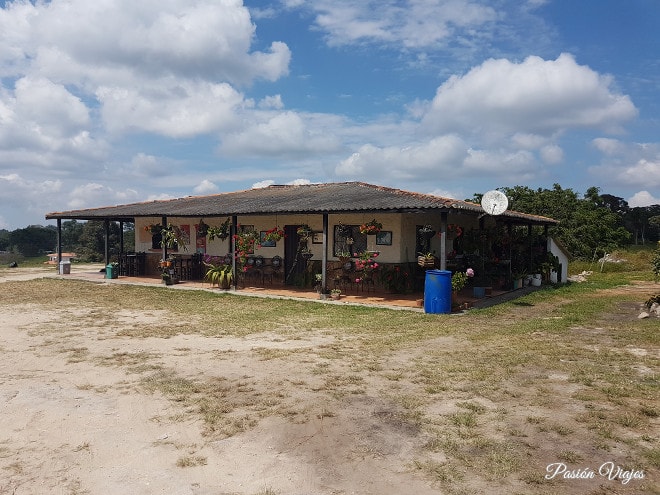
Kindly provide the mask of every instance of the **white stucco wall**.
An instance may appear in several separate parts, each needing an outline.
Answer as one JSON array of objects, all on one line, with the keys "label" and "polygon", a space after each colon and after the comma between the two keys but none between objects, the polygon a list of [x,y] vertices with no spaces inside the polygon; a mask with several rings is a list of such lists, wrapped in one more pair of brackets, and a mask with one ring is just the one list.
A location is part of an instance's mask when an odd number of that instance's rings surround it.
[{"label": "white stucco wall", "polygon": [[549,252],[558,257],[561,265],[561,273],[551,272],[551,281],[554,283],[562,283],[568,281],[568,269],[569,257],[565,250],[552,238],[548,238],[547,248]]},{"label": "white stucco wall", "polygon": [[[436,231],[440,231],[440,214],[409,214],[389,213],[369,214],[355,213],[329,214],[328,221],[328,260],[337,260],[332,254],[334,226],[342,223],[348,225],[360,225],[374,218],[383,225],[383,231],[392,231],[392,245],[376,245],[376,236],[367,236],[367,249],[380,251],[379,261],[383,263],[415,262],[418,255],[416,251],[416,226],[430,224]],[[308,224],[315,232],[322,232],[322,215],[292,215],[238,216],[238,225],[252,225],[256,231],[266,231],[278,225],[281,229],[288,225]],[[136,251],[158,254],[160,250],[151,249],[152,238],[150,233],[144,230],[147,225],[160,223],[160,217],[136,219],[136,236],[135,247]],[[177,254],[192,254],[196,252],[195,226],[200,219],[170,217],[167,222],[181,227],[188,225],[191,237],[186,251],[180,250]],[[230,239],[222,241],[218,239],[211,241],[207,238],[205,252],[211,255],[223,256],[230,251]],[[277,255],[284,257],[284,242],[280,241],[273,247],[257,247],[254,254],[270,258]],[[447,223],[457,223],[466,229],[479,227],[476,219],[460,215],[449,215]],[[322,259],[322,244],[314,244],[310,239],[308,246],[312,252],[315,260]],[[431,250],[439,257],[441,238],[437,235],[431,239]],[[204,218],[204,222],[210,226],[218,226],[225,221],[227,217]],[[452,250],[451,242],[447,247],[448,251]]]}]

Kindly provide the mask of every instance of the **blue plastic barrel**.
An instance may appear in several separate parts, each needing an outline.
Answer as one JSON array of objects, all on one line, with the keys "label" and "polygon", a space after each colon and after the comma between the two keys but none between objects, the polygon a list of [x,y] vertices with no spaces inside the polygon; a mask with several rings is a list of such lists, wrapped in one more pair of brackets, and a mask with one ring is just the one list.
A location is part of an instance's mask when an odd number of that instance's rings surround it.
[{"label": "blue plastic barrel", "polygon": [[427,270],[425,276],[424,299],[424,309],[425,313],[451,313],[452,288],[451,283],[452,272],[444,270]]}]

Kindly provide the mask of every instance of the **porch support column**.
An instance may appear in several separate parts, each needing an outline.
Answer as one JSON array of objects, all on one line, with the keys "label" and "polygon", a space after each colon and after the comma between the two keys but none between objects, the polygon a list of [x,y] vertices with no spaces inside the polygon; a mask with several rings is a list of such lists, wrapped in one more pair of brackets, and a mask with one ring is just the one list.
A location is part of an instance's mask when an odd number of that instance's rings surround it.
[{"label": "porch support column", "polygon": [[60,218],[58,218],[57,221],[57,261],[58,271],[59,269],[59,265],[62,260],[62,222]]},{"label": "porch support column", "polygon": [[[166,260],[168,255],[166,243],[163,239],[161,234],[162,259],[163,261]],[[167,228],[168,223],[167,216],[162,216],[161,219],[161,224],[163,228]]]},{"label": "porch support column", "polygon": [[448,212],[441,212],[441,232],[440,255],[440,270],[446,270],[446,258],[447,250],[446,246],[447,240],[447,226]]},{"label": "porch support column", "polygon": [[104,223],[104,251],[105,265],[107,266],[110,262],[110,254],[109,235],[110,231],[109,226],[109,220],[105,218]]},{"label": "porch support column", "polygon": [[237,290],[238,286],[238,278],[236,258],[236,240],[234,237],[237,232],[238,222],[238,218],[236,215],[232,215],[231,220],[230,235],[229,239],[230,245],[230,250],[232,258],[232,264],[233,282],[234,290]]},{"label": "porch support column", "polygon": [[527,225],[527,237],[529,252],[529,274],[533,274],[533,248],[532,229],[532,225],[531,223]]},{"label": "porch support column", "polygon": [[119,222],[120,238],[120,260],[124,252],[124,222],[120,220]]},{"label": "porch support column", "polygon": [[507,233],[509,240],[509,245],[508,260],[509,258],[507,280],[513,280],[513,244],[512,239],[513,225],[510,221],[506,225],[507,229]]},{"label": "porch support column", "polygon": [[327,263],[328,255],[327,251],[328,245],[328,213],[323,212],[322,225],[323,223],[322,230],[323,228],[322,237],[322,278],[321,283],[323,288],[327,287]]}]

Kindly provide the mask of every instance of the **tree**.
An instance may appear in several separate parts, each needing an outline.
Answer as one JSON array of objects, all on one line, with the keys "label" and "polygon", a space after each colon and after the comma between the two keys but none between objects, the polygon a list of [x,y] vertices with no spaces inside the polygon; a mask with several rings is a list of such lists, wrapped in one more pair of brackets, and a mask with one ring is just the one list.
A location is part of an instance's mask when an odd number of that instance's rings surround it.
[{"label": "tree", "polygon": [[[105,245],[105,231],[104,222],[96,221],[89,221],[84,223],[75,250],[77,258],[82,261],[95,262],[104,261]],[[120,253],[120,234],[119,225],[114,222],[110,222],[109,227],[109,236],[108,240],[110,253],[111,257]]]},{"label": "tree", "polygon": [[550,228],[550,235],[559,239],[573,255],[579,258],[588,259],[595,255],[600,256],[609,251],[626,244],[630,238],[630,234],[622,227],[621,216],[609,209],[610,198],[602,198],[597,187],[590,187],[582,198],[571,189],[564,189],[558,184],[554,184],[552,189],[540,189],[534,190],[525,186],[516,186],[512,188],[502,188],[503,192],[509,197],[511,210],[550,217],[560,221],[559,225]]},{"label": "tree", "polygon": [[53,250],[57,241],[57,231],[55,227],[51,226],[46,227],[38,225],[33,225],[23,229],[18,229],[11,232],[9,236],[10,245],[14,248],[21,254],[26,257],[34,257]]},{"label": "tree", "polygon": [[635,244],[645,244],[647,240],[656,241],[659,239],[659,229],[649,220],[655,216],[660,215],[660,205],[651,205],[651,206],[631,208],[624,217],[624,224],[629,231],[633,234]]},{"label": "tree", "polygon": [[10,243],[10,233],[7,229],[3,229],[1,230],[0,231],[0,251],[5,251],[9,249],[11,244]]},{"label": "tree", "polygon": [[82,234],[84,227],[84,223],[79,223],[75,220],[61,222],[61,242],[63,251],[71,251],[76,252],[76,247],[78,246],[80,237]]}]

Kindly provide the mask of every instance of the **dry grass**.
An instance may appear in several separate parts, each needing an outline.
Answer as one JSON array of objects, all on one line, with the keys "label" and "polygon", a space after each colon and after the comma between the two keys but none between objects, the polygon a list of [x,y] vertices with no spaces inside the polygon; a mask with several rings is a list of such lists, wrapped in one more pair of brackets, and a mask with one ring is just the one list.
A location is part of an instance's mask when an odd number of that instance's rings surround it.
[{"label": "dry grass", "polygon": [[[575,466],[608,460],[650,473],[644,482],[635,484],[636,493],[653,493],[660,468],[658,385],[659,353],[657,322],[621,316],[623,304],[642,303],[640,294],[613,290],[622,274],[599,276],[591,284],[546,290],[510,303],[458,317],[306,302],[243,298],[192,291],[172,291],[160,288],[93,284],[59,279],[3,284],[4,305],[30,304],[31,309],[50,313],[71,310],[87,315],[66,333],[61,351],[70,363],[87,361],[98,366],[122,367],[139,375],[141,391],[165,395],[176,406],[181,421],[199,417],[204,434],[213,440],[246,433],[266,417],[279,416],[295,422],[336,419],[354,397],[376,398],[390,406],[371,417],[379,425],[386,424],[413,437],[418,446],[408,465],[447,494],[477,493],[487,485],[492,493],[569,493],[543,477],[547,463],[561,461]],[[206,372],[167,365],[167,356],[134,349],[103,354],[75,344],[75,331],[99,329],[99,337],[128,339],[167,338],[183,334],[196,334],[233,343],[268,335],[259,345],[221,349],[208,354]],[[253,366],[244,376],[222,371],[222,366],[243,360]],[[117,322],[116,310],[144,314],[147,323]],[[204,466],[206,458],[193,454],[179,458],[178,467]],[[42,335],[57,331],[59,320],[55,316],[37,329]],[[171,355],[186,356],[196,351],[189,347],[174,347]],[[284,367],[290,372],[285,379],[276,373]],[[61,295],[55,307],[47,295]]]}]

